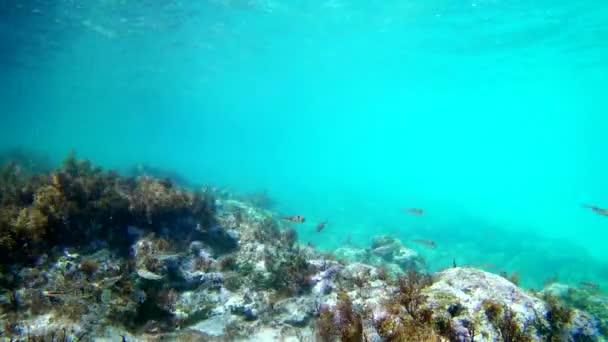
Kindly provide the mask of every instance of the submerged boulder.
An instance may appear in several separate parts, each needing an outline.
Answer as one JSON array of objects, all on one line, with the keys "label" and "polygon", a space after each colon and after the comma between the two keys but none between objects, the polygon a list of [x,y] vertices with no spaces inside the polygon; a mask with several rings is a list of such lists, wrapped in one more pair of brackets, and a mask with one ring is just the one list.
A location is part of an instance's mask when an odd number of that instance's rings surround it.
[{"label": "submerged boulder", "polygon": [[[584,337],[593,340],[598,339],[597,321],[588,314],[578,310],[573,310],[563,317],[564,321],[560,322],[551,321],[557,319],[555,313],[556,307],[537,296],[518,287],[507,279],[494,274],[471,268],[452,268],[437,273],[434,283],[424,291],[428,297],[428,301],[434,312],[447,312],[455,325],[454,329],[462,334],[464,339],[469,340],[474,337],[474,341],[491,341],[497,336],[501,335],[509,324],[522,333],[526,332],[530,339],[536,341],[545,341],[548,335],[560,336],[560,341],[577,341]],[[568,310],[560,306],[559,310]]]},{"label": "submerged boulder", "polygon": [[392,274],[398,274],[410,269],[421,270],[425,269],[425,263],[423,259],[415,250],[405,247],[399,239],[384,235],[380,235],[372,238],[369,248],[360,248],[352,246],[341,247],[335,250],[334,254],[337,258],[356,263],[362,263],[385,267]]}]

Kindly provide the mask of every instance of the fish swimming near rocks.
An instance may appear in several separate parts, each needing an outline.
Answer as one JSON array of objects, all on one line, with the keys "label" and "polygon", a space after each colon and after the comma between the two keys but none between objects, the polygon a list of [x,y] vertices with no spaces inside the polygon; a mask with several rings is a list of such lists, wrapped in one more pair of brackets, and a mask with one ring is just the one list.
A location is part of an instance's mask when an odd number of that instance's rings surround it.
[{"label": "fish swimming near rocks", "polygon": [[319,223],[318,223],[316,227],[316,230],[317,232],[321,232],[325,227],[327,225],[328,221],[323,221]]},{"label": "fish swimming near rocks", "polygon": [[431,240],[423,239],[414,239],[413,242],[416,243],[424,245],[429,248],[433,249],[437,246],[435,242]]},{"label": "fish swimming near rocks", "polygon": [[144,279],[151,280],[159,280],[163,279],[163,276],[156,274],[148,270],[144,269],[138,269],[136,272],[138,276]]},{"label": "fish swimming near rocks", "polygon": [[578,283],[582,286],[589,289],[595,290],[599,290],[599,286],[597,283],[588,281],[585,281]]},{"label": "fish swimming near rocks", "polygon": [[305,221],[305,217],[300,215],[294,215],[296,216],[292,216],[282,217],[281,220],[283,220],[295,223],[304,223]]},{"label": "fish swimming near rocks", "polygon": [[46,297],[52,297],[54,298],[58,297],[62,297],[66,295],[66,293],[62,291],[48,290],[44,290],[40,292],[41,296]]},{"label": "fish swimming near rocks", "polygon": [[156,254],[152,256],[155,259],[159,261],[173,261],[178,259],[184,255],[181,253],[172,253],[170,254]]},{"label": "fish swimming near rocks", "polygon": [[372,249],[372,252],[375,254],[383,257],[391,255],[393,253],[394,249],[392,246],[388,245],[383,245],[385,246],[382,246]]},{"label": "fish swimming near rocks", "polygon": [[420,216],[424,215],[424,210],[419,208],[404,208],[403,210],[411,214],[415,215]]},{"label": "fish swimming near rocks", "polygon": [[100,281],[93,283],[91,283],[92,286],[98,289],[103,289],[111,287],[115,285],[122,277],[121,275],[117,276],[103,279]]},{"label": "fish swimming near rocks", "polygon": [[603,208],[591,205],[583,204],[582,207],[585,208],[589,209],[598,214],[604,216],[608,216],[608,210],[607,208]]}]

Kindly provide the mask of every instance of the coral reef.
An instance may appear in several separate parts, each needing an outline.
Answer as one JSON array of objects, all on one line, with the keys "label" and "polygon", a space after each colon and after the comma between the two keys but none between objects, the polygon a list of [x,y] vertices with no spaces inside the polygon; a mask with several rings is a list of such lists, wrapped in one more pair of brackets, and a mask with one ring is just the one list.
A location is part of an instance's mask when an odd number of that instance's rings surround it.
[{"label": "coral reef", "polygon": [[433,274],[426,274],[423,258],[394,238],[383,236],[374,238],[368,249],[342,248],[336,251],[338,258],[299,244],[296,232],[275,219],[272,212],[207,188],[200,191],[191,191],[178,187],[170,181],[141,176],[135,178],[104,171],[70,155],[58,170],[42,175],[24,177],[11,162],[0,175],[0,246],[5,251],[0,258],[0,338],[21,340],[47,338],[72,341],[217,340],[433,341],[592,341],[599,340],[606,318],[606,302],[597,295],[553,284],[541,293],[527,292],[508,279],[476,269],[455,267]]}]

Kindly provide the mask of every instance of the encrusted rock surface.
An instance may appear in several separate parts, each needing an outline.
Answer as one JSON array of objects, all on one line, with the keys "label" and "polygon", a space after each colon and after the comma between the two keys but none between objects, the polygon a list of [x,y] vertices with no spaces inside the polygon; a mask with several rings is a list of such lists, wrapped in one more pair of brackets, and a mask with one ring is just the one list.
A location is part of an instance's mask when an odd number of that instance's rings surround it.
[{"label": "encrusted rock surface", "polygon": [[[588,327],[584,324],[588,314],[593,316],[599,322],[599,326],[591,328],[599,328],[605,335],[608,329],[608,297],[602,294],[597,286],[592,283],[584,285],[581,287],[575,287],[557,283],[552,283],[543,290],[542,293],[550,294],[556,296],[562,300],[568,305],[578,309],[583,313],[576,316],[574,320],[583,322],[573,325],[576,327]],[[571,333],[576,334],[576,329]]]},{"label": "encrusted rock surface", "polygon": [[[435,274],[435,282],[424,291],[429,297],[431,305],[436,311],[447,311],[451,308],[460,306],[458,314],[454,317],[457,324],[461,327],[463,322],[470,321],[476,322],[477,330],[474,337],[475,341],[491,341],[497,334],[496,328],[490,323],[484,312],[483,301],[491,301],[512,310],[518,323],[523,327],[538,318],[544,318],[547,314],[547,305],[541,298],[518,287],[507,279],[494,274],[471,268],[451,268]],[[563,337],[564,340],[574,341],[584,337],[594,338],[598,336],[597,321],[587,314],[578,310],[574,310],[572,322],[568,328],[568,334]],[[533,340],[544,341],[541,337],[536,334],[532,334]],[[465,333],[466,337],[470,340],[471,336]]]}]

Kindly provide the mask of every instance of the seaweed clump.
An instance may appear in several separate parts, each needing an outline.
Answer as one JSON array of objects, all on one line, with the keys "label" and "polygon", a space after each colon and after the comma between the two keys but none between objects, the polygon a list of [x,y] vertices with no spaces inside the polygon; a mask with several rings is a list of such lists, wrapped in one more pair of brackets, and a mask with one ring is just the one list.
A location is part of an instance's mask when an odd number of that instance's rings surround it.
[{"label": "seaweed clump", "polygon": [[374,320],[375,327],[380,336],[386,340],[395,341],[436,341],[440,335],[452,335],[451,321],[447,318],[440,316],[436,318],[433,317],[433,311],[428,307],[427,302],[428,298],[422,291],[433,282],[430,276],[411,269],[405,275],[398,278],[398,289],[396,294],[386,305],[386,314],[379,317]]},{"label": "seaweed clump", "polygon": [[364,339],[362,316],[354,310],[352,302],[348,294],[344,291],[338,292],[338,300],[337,304],[333,310],[326,307],[321,307],[319,311],[319,317],[317,321],[317,335],[320,340],[325,341],[332,341],[338,338],[342,341],[349,342],[362,342]]},{"label": "seaweed clump", "polygon": [[567,325],[571,323],[573,315],[573,310],[565,305],[555,296],[546,293],[543,297],[547,308],[544,321],[536,315],[535,325],[539,334],[549,342],[558,342],[564,340]]},{"label": "seaweed clump", "polygon": [[[549,342],[553,342],[562,341],[567,339],[567,328],[572,322],[574,315],[574,309],[555,295],[548,293],[543,293],[542,298],[546,305],[546,310],[545,315],[541,316],[535,310],[535,318],[533,322],[539,335],[543,337],[543,339]],[[589,337],[584,334],[576,336],[577,340],[587,340]]]},{"label": "seaweed clump", "polygon": [[520,277],[519,273],[515,271],[510,274],[510,275],[505,271],[501,271],[500,274],[500,276],[508,280],[512,283],[517,286],[519,286],[520,282]]},{"label": "seaweed clump", "polygon": [[[191,192],[177,187],[169,180],[161,180],[148,177],[127,177],[94,166],[87,160],[79,160],[72,152],[56,170],[36,175],[24,171],[18,162],[7,162],[0,171],[0,286],[8,295],[0,297],[0,314],[5,320],[3,332],[13,333],[19,322],[45,312],[53,312],[59,316],[97,326],[101,324],[99,320],[123,323],[127,329],[173,329],[176,322],[172,317],[179,289],[167,286],[159,278],[166,277],[183,288],[191,284],[174,281],[179,277],[172,261],[179,256],[171,251],[186,249],[187,243],[193,240],[204,240],[217,233],[215,226],[215,199],[210,191]],[[192,259],[193,272],[205,273],[213,266],[203,255]],[[225,268],[231,269],[235,267],[226,261]],[[49,263],[53,266],[53,272],[47,272]],[[159,321],[164,323],[155,325],[151,321]]]},{"label": "seaweed clump", "polygon": [[279,257],[271,251],[267,251],[264,260],[267,271],[264,275],[260,273],[254,275],[253,281],[259,288],[266,289],[274,289],[286,297],[303,294],[311,289],[311,279],[315,270],[309,263],[302,249],[297,246],[288,250],[288,254],[283,257]]},{"label": "seaweed clump", "polygon": [[503,342],[525,342],[532,341],[529,332],[531,325],[529,321],[524,322],[523,326],[518,321],[515,313],[509,307],[490,300],[485,300],[482,304],[484,312],[487,318],[499,334]]},{"label": "seaweed clump", "polygon": [[[75,320],[90,312],[102,309],[111,321],[132,322],[151,316],[146,312],[159,312],[163,314],[170,310],[174,292],[153,286],[137,286],[132,281],[132,276],[144,262],[147,270],[160,263],[155,256],[138,255],[138,263],[133,262],[116,269],[103,258],[78,260],[78,254],[93,252],[101,245],[110,247],[110,253],[127,256],[133,241],[131,227],[135,226],[143,234],[165,234],[167,238],[152,239],[154,252],[167,252],[170,246],[177,248],[187,240],[185,235],[200,234],[214,222],[214,199],[206,192],[191,193],[177,188],[168,181],[145,177],[135,178],[123,177],[116,173],[92,166],[88,160],[78,160],[73,152],[56,171],[46,174],[30,176],[20,171],[19,165],[14,162],[7,163],[0,171],[0,247],[4,251],[0,255],[0,269],[3,273],[1,286],[11,291],[26,285],[32,291],[26,291],[19,302],[6,310],[21,315],[35,314],[61,306],[57,313]],[[62,266],[57,279],[48,279],[40,269],[27,267],[43,263],[50,258],[57,259]],[[75,254],[65,257],[58,246],[75,246]],[[99,298],[94,305],[86,304],[85,298]]]},{"label": "seaweed clump", "polygon": [[[133,178],[123,177],[115,172],[107,172],[98,167],[93,167],[88,160],[78,160],[73,152],[65,160],[60,168],[49,174],[25,176],[16,162],[9,162],[0,171],[0,247],[4,252],[0,257],[0,264],[31,263],[41,254],[59,245],[82,246],[82,241],[103,240],[125,252],[129,242],[126,232],[128,226],[137,226],[152,232],[158,232],[165,227],[196,227],[203,231],[214,223],[214,198],[207,192],[188,192],[174,187],[170,181],[153,179],[147,177]],[[179,232],[184,231],[191,233],[194,229],[177,230],[172,233],[176,240],[180,238]]]},{"label": "seaweed clump", "polygon": [[598,294],[597,288],[579,288],[569,287],[568,290],[561,293],[559,297],[566,306],[586,312],[598,318],[599,322],[599,326],[598,327],[602,335],[608,337],[608,298],[605,297]]}]

